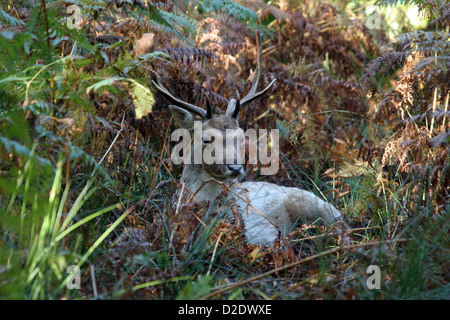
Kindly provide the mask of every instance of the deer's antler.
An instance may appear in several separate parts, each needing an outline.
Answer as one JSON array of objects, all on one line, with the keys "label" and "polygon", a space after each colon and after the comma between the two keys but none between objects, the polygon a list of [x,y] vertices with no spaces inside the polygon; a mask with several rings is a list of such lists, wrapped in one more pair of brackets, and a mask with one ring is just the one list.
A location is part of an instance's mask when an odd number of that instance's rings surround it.
[{"label": "deer's antler", "polygon": [[[253,72],[253,76],[251,80],[252,82],[252,86],[250,90],[246,96],[241,100],[240,99],[240,104],[238,102],[236,108],[240,105],[240,107],[242,107],[261,96],[265,94],[271,87],[277,79],[274,79],[267,87],[262,90],[258,92],[257,91],[261,74],[262,64],[262,36],[257,30],[256,33],[257,55],[257,65],[255,71]],[[234,113],[238,114],[239,110]]]},{"label": "deer's antler", "polygon": [[[246,96],[241,100],[238,93],[237,96],[237,101],[233,99],[230,100],[229,104],[236,104],[232,115],[235,119],[239,113],[241,107],[242,107],[265,94],[271,87],[277,79],[275,79],[264,89],[258,92],[257,91],[261,74],[262,56],[262,35],[256,30],[257,58],[257,65],[252,75],[252,87]],[[210,119],[212,116],[212,109],[210,104],[209,97],[207,97],[207,110],[181,100],[172,95],[162,84],[158,76],[157,77],[157,83],[152,80],[153,83],[159,92],[161,92],[169,101],[186,110],[199,115],[203,119]]]}]

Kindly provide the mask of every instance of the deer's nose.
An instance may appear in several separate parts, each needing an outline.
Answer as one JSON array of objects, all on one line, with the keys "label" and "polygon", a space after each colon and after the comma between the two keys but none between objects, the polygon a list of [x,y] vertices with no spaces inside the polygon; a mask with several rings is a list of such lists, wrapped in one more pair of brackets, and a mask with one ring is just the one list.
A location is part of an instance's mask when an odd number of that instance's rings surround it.
[{"label": "deer's nose", "polygon": [[242,171],[243,166],[239,164],[229,164],[231,165],[227,165],[227,168],[231,171],[233,175],[237,175],[241,173]]}]

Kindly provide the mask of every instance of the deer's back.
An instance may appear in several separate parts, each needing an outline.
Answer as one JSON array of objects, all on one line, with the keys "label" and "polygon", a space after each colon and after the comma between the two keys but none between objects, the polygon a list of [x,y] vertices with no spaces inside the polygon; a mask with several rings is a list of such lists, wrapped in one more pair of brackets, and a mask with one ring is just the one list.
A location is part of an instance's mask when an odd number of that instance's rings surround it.
[{"label": "deer's back", "polygon": [[284,234],[291,232],[296,224],[309,223],[322,223],[331,224],[337,219],[341,219],[341,214],[335,207],[308,191],[290,187],[286,187],[264,182],[244,182],[237,187],[234,191],[239,197],[235,196],[237,204],[241,210],[246,229],[246,234],[249,241],[254,244],[271,244],[278,235],[279,231]]}]

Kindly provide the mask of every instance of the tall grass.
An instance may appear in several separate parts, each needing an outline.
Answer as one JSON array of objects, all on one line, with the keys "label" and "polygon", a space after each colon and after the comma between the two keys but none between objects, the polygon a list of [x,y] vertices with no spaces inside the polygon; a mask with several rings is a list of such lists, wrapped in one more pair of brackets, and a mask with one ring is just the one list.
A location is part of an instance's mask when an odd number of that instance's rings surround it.
[{"label": "tall grass", "polygon": [[30,188],[31,183],[38,183],[40,179],[49,180],[35,175],[39,168],[35,161],[35,148],[33,148],[22,170],[18,171],[15,185],[11,184],[9,189],[3,191],[10,195],[8,206],[2,208],[1,222],[3,233],[9,233],[8,240],[2,239],[1,259],[4,279],[1,284],[1,290],[3,298],[20,298],[33,299],[56,298],[67,295],[68,297],[75,295],[63,288],[69,277],[66,269],[71,265],[81,266],[112,230],[119,223],[123,220],[125,213],[107,230],[100,237],[85,253],[81,254],[82,244],[80,235],[74,236],[72,232],[94,219],[121,206],[116,204],[82,217],[79,216],[85,202],[91,197],[95,190],[92,186],[92,179],[88,181],[84,189],[76,198],[70,209],[66,212],[70,183],[63,183],[63,157],[58,161],[50,185],[42,185],[39,190]]}]

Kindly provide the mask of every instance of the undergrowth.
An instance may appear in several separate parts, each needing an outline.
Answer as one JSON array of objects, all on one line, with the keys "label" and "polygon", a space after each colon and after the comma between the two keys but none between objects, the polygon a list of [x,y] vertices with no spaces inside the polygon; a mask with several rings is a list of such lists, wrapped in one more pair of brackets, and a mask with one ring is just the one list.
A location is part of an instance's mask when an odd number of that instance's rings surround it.
[{"label": "undergrowth", "polygon": [[[426,26],[418,29],[404,21],[395,29],[383,22],[378,29],[368,28],[365,1],[246,1],[204,0],[155,2],[110,0],[78,1],[23,0],[3,2],[0,6],[0,295],[5,299],[201,299],[450,299],[449,274],[450,168],[449,79],[450,57],[450,5],[444,1],[376,1],[382,23],[384,8],[394,8],[403,12],[416,5]],[[333,203],[344,215],[345,224],[330,228],[302,225],[267,249],[247,244],[239,211],[230,222],[224,212],[233,205],[220,200],[213,203],[197,203],[186,197],[180,200],[175,195],[182,169],[170,162],[170,133],[175,127],[164,99],[152,88],[151,81],[158,74],[165,86],[185,101],[204,107],[207,98],[218,111],[224,111],[229,99],[252,86],[248,78],[255,65],[255,29],[264,34],[262,87],[278,79],[265,98],[249,104],[241,115],[241,128],[279,128],[281,168],[277,175],[261,178],[259,166],[247,165],[245,180],[263,180],[306,189]],[[371,264],[381,268],[381,288],[370,290],[366,271]],[[73,289],[73,265],[80,269],[80,289]]]}]

